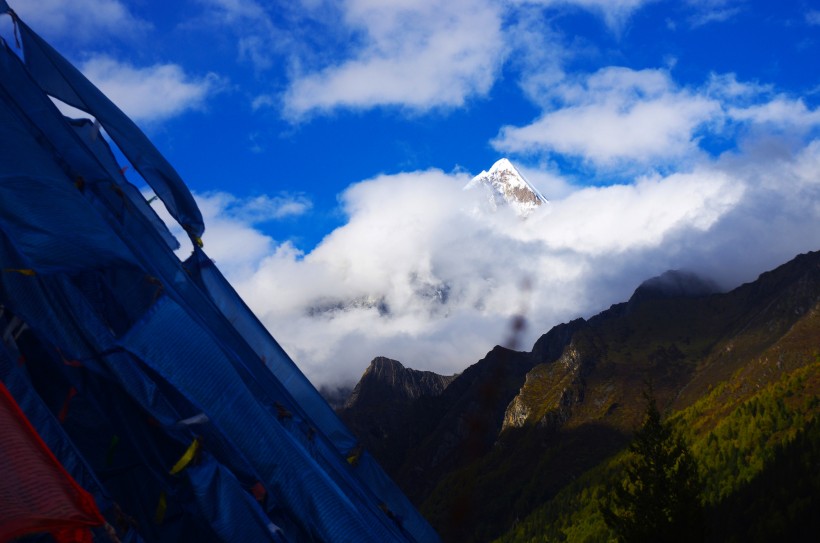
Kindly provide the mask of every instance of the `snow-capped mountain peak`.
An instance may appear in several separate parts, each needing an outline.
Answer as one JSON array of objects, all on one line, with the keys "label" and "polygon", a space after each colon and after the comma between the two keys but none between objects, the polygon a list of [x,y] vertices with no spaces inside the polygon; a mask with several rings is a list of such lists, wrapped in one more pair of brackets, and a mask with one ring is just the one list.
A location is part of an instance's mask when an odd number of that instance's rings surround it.
[{"label": "snow-capped mountain peak", "polygon": [[507,158],[501,158],[493,164],[489,172],[490,174],[500,171],[511,171],[516,172],[520,177],[520,173],[517,170]]},{"label": "snow-capped mountain peak", "polygon": [[489,171],[483,171],[472,179],[463,189],[468,190],[480,186],[489,190],[491,196],[490,201],[493,208],[497,208],[501,205],[508,205],[514,208],[519,215],[524,217],[532,213],[535,209],[548,201],[518,170],[506,157],[495,162]]}]

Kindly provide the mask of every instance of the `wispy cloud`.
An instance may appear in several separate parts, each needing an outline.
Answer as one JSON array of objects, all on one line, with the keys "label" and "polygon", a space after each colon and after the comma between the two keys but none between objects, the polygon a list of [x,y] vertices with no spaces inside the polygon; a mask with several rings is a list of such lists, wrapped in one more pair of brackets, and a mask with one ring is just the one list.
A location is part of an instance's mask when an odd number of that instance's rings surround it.
[{"label": "wispy cloud", "polygon": [[[263,4],[254,0],[199,0],[207,9],[206,15],[202,19],[202,23],[215,26],[232,28],[236,31],[237,49],[240,59],[250,62],[258,70],[270,69],[280,52],[280,44],[287,33],[284,29],[277,27],[272,16]],[[275,7],[284,10],[285,5]]]},{"label": "wispy cloud", "polygon": [[658,0],[515,0],[518,4],[531,4],[552,7],[565,7],[569,6],[582,8],[600,14],[611,29],[616,32],[620,32],[626,22],[632,14],[643,6]]},{"label": "wispy cloud", "polygon": [[240,199],[223,192],[215,192],[200,196],[223,213],[235,219],[252,224],[257,224],[265,222],[304,215],[312,209],[312,201],[304,194],[282,194],[274,196],[262,195],[250,198]]},{"label": "wispy cloud", "polygon": [[806,12],[805,17],[806,22],[811,25],[820,25],[820,10],[810,10]]},{"label": "wispy cloud", "polygon": [[820,126],[820,108],[811,109],[799,98],[795,99],[783,96],[778,96],[770,101],[760,104],[743,107],[731,107],[728,112],[729,116],[736,120],[772,127],[799,129],[808,129]]},{"label": "wispy cloud", "polygon": [[562,81],[565,75],[564,63],[575,54],[579,54],[583,48],[577,45],[571,49],[564,46],[564,37],[553,28],[549,18],[542,7],[526,4],[519,7],[506,22],[504,33],[516,37],[510,43],[511,48],[507,64],[514,72],[518,73],[518,84],[529,99],[537,103],[553,86]]},{"label": "wispy cloud", "polygon": [[738,123],[758,129],[797,132],[803,132],[820,127],[820,108],[810,108],[803,99],[780,92],[772,85],[765,85],[755,82],[743,82],[737,80],[735,74],[727,74],[719,75],[713,74],[703,91],[707,95],[720,101],[724,110],[727,121]]},{"label": "wispy cloud", "polygon": [[712,72],[704,89],[706,95],[725,102],[751,103],[775,95],[775,88],[771,85],[767,85],[756,82],[739,81],[735,73],[717,74]]},{"label": "wispy cloud", "polygon": [[136,120],[148,122],[162,121],[177,115],[185,111],[199,109],[205,106],[207,99],[224,86],[218,75],[208,74],[203,77],[192,77],[177,64],[158,64],[146,67],[137,67],[105,55],[99,55],[90,58],[80,65],[81,71],[128,115]]},{"label": "wispy cloud", "polygon": [[38,0],[37,2],[21,1],[11,3],[18,15],[37,31],[50,39],[69,38],[75,42],[88,43],[101,37],[135,37],[151,28],[151,24],[133,14],[124,2],[117,0],[74,0],[67,2],[60,0]]},{"label": "wispy cloud", "polygon": [[713,23],[719,23],[731,19],[741,13],[745,7],[746,0],[687,0],[687,4],[693,12],[689,17],[689,22],[692,27],[698,27]]},{"label": "wispy cloud", "polygon": [[312,112],[331,111],[340,107],[358,109],[386,106],[396,106],[415,111],[425,111],[436,108],[462,106],[469,98],[486,94],[494,82],[506,54],[505,41],[501,35],[502,17],[501,6],[487,0],[429,0],[421,2],[399,2],[387,3],[368,0],[351,0],[343,4],[343,23],[360,34],[359,46],[346,58],[316,71],[308,69],[296,74],[284,98],[286,114],[296,119]]},{"label": "wispy cloud", "polygon": [[261,109],[274,107],[278,105],[278,101],[271,95],[267,94],[263,94],[254,98],[251,103],[251,106],[254,111]]}]

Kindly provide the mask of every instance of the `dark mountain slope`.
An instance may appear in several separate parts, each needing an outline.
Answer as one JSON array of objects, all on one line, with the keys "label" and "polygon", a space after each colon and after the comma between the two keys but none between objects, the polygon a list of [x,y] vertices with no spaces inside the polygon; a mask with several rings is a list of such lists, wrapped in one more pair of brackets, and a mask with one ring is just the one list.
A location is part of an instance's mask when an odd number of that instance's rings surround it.
[{"label": "dark mountain slope", "polygon": [[424,401],[441,394],[457,376],[443,376],[431,372],[408,369],[397,361],[378,356],[371,363],[341,409],[336,410],[340,417],[357,436],[365,447],[381,461],[387,471],[396,472],[404,458],[405,452],[415,445],[427,432],[413,422],[414,402]]},{"label": "dark mountain slope", "polygon": [[[580,319],[555,328],[536,342],[531,353],[514,352],[498,347],[453,381],[440,396],[421,398],[409,404],[404,424],[413,431],[415,447],[400,452],[393,475],[448,541],[480,541],[497,536],[511,524],[551,498],[572,479],[623,448],[643,413],[641,390],[651,380],[661,409],[676,410],[692,405],[719,384],[742,374],[745,389],[730,392],[740,398],[806,362],[786,345],[789,332],[801,326],[820,297],[820,253],[809,253],[760,276],[757,280],[725,294],[714,294],[708,284],[690,277],[672,276],[660,283],[671,288],[657,289],[658,282],[646,282],[627,303],[619,304],[588,320]],[[820,337],[816,324],[808,324],[809,331],[798,342]]]},{"label": "dark mountain slope", "polygon": [[419,427],[425,427],[428,431],[416,446],[410,448],[400,469],[396,475],[402,487],[412,499],[419,499],[427,495],[441,476],[469,462],[481,457],[490,450],[500,430],[506,405],[520,387],[527,372],[532,366],[528,355],[497,346],[483,359],[466,370],[440,396],[422,404],[413,413],[413,421]]},{"label": "dark mountain slope", "polygon": [[[820,417],[820,306],[819,302],[794,324],[784,336],[734,374],[731,379],[715,384],[708,393],[683,410],[670,413],[669,423],[685,436],[702,473],[703,500],[706,506],[705,521],[708,541],[770,541],[784,539],[775,535],[810,533],[816,522],[811,516],[820,478],[815,468],[820,464],[816,434]],[[622,477],[624,453],[618,453],[613,459],[603,462],[565,486],[554,498],[546,500],[527,517],[520,520],[501,540],[507,542],[553,541],[603,541],[612,538],[597,507]],[[782,369],[761,379],[759,370],[760,362],[776,357],[782,361]],[[802,541],[806,539],[788,537],[783,540]]]}]

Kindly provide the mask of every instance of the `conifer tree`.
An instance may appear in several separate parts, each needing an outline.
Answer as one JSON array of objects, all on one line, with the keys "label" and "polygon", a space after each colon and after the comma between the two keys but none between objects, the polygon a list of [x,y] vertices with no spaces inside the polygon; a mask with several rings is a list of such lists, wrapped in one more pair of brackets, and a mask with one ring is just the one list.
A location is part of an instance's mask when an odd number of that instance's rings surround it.
[{"label": "conifer tree", "polygon": [[700,498],[700,484],[697,465],[682,437],[662,422],[651,387],[644,394],[647,404],[644,423],[636,433],[630,447],[630,457],[626,469],[626,478],[615,488],[609,504],[600,508],[608,527],[616,533],[619,542],[626,543],[653,542],[691,542],[703,540],[703,525]]}]

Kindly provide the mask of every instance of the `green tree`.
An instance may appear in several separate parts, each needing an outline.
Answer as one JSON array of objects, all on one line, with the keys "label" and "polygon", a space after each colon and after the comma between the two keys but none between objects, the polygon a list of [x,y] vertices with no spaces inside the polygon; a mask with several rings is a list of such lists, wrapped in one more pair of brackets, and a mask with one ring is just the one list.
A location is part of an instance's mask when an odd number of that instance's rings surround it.
[{"label": "green tree", "polygon": [[700,483],[697,465],[682,437],[662,422],[651,387],[644,394],[647,404],[644,423],[636,433],[630,447],[630,456],[625,471],[625,477],[615,488],[607,505],[600,508],[606,523],[621,543],[656,542],[686,542],[701,541],[703,537],[702,507],[700,497]]}]

